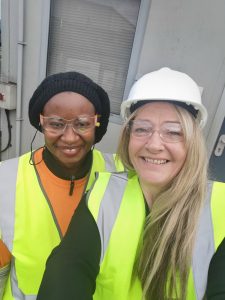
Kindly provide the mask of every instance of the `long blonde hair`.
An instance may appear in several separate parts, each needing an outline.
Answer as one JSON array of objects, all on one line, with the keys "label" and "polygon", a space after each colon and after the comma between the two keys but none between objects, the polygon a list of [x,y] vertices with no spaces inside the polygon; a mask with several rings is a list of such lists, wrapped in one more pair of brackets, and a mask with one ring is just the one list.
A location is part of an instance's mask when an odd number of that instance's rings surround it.
[{"label": "long blonde hair", "polygon": [[[186,299],[187,284],[193,249],[198,223],[200,212],[204,202],[207,182],[207,156],[205,144],[203,136],[197,121],[183,108],[175,106],[183,128],[187,153],[186,159],[182,168],[178,174],[164,191],[155,198],[150,213],[147,218],[143,238],[143,243],[140,256],[138,260],[138,274],[142,284],[143,294],[146,300],[182,299]],[[129,158],[128,149],[130,136],[128,124],[130,120],[135,118],[137,111],[135,111],[124,126],[120,139],[118,149],[118,156],[127,168],[132,171],[133,167]]]}]

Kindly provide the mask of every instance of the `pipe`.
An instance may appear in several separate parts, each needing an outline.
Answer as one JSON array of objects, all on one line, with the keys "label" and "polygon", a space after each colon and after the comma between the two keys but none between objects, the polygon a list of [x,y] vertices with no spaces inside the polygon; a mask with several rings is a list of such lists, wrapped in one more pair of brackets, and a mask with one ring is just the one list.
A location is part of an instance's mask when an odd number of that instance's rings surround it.
[{"label": "pipe", "polygon": [[22,112],[22,85],[23,65],[23,56],[25,43],[24,42],[24,0],[19,0],[18,3],[18,51],[17,72],[17,97],[16,118],[16,156],[19,156],[21,153],[21,130]]}]

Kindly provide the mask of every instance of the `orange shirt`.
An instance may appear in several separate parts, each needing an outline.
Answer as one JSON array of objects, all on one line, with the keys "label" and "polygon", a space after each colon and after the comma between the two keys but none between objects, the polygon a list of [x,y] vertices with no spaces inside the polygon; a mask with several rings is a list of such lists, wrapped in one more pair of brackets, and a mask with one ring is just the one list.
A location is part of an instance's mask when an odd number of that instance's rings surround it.
[{"label": "orange shirt", "polygon": [[[42,159],[42,153],[43,149],[39,149],[35,154],[35,162],[41,161],[41,163],[37,164],[36,167],[41,180],[42,188],[47,196],[46,202],[47,200],[50,207],[57,226],[61,230],[61,234],[64,235],[67,229],[73,214],[79,203],[81,199],[85,189],[88,176],[78,180],[74,180],[74,190],[71,196],[69,194],[71,181],[62,179],[56,176],[48,169],[46,165]],[[4,266],[10,262],[11,255],[4,243],[0,239],[0,267]]]},{"label": "orange shirt", "polygon": [[5,245],[2,241],[1,239],[0,242],[0,268],[7,265],[11,260],[11,255],[9,251]]},{"label": "orange shirt", "polygon": [[[74,190],[72,196],[69,195],[71,181],[62,179],[56,176],[47,168],[47,167],[43,160],[41,163],[36,165],[37,170],[40,177],[41,178],[41,182],[46,193],[51,207],[61,230],[63,235],[64,235],[67,229],[70,222],[71,218],[81,199],[86,185],[87,180],[87,176],[81,179],[74,181]],[[40,161],[42,153],[40,150],[36,152],[35,161]]]}]

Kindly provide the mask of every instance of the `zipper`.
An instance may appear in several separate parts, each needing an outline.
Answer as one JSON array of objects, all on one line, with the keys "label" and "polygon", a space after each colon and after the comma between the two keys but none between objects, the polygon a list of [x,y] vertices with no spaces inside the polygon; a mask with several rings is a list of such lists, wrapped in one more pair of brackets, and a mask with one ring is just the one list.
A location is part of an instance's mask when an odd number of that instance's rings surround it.
[{"label": "zipper", "polygon": [[76,176],[72,175],[70,183],[70,187],[69,194],[71,197],[73,194],[75,184],[74,179],[75,181],[75,177]]}]

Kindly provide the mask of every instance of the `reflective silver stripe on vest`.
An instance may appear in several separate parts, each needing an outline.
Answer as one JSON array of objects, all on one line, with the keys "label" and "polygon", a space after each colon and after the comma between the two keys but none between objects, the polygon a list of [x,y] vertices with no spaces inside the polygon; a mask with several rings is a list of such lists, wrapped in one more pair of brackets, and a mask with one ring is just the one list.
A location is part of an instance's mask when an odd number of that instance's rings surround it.
[{"label": "reflective silver stripe on vest", "polygon": [[106,171],[111,172],[115,172],[117,171],[114,158],[113,155],[114,154],[106,153],[102,153],[102,155],[105,161],[105,167]]},{"label": "reflective silver stripe on vest", "polygon": [[208,191],[205,206],[200,217],[200,221],[196,239],[196,243],[194,249],[192,266],[193,270],[194,284],[195,285],[196,297],[197,300],[202,300],[206,289],[208,270],[209,264],[212,257],[215,251],[213,226],[211,211],[211,200],[212,186],[212,182],[209,182],[208,187]]},{"label": "reflective silver stripe on vest", "polygon": [[0,229],[2,233],[2,237],[4,242],[7,246],[10,252],[12,250],[13,245],[14,229],[15,207],[16,184],[17,180],[18,165],[19,158],[15,158],[2,162],[0,166]]},{"label": "reflective silver stripe on vest", "polygon": [[113,174],[111,175],[106,189],[102,200],[100,205],[97,223],[101,239],[101,248],[102,246],[101,255],[101,263],[103,259],[108,245],[108,244],[113,227],[117,217],[121,202],[122,202],[123,196],[127,182],[127,173],[122,173],[118,174]]},{"label": "reflective silver stripe on vest", "polygon": [[27,295],[23,294],[21,290],[18,287],[18,283],[15,270],[15,263],[14,258],[11,263],[11,267],[10,278],[11,282],[12,294],[15,300],[36,300],[37,296],[38,295]]}]

